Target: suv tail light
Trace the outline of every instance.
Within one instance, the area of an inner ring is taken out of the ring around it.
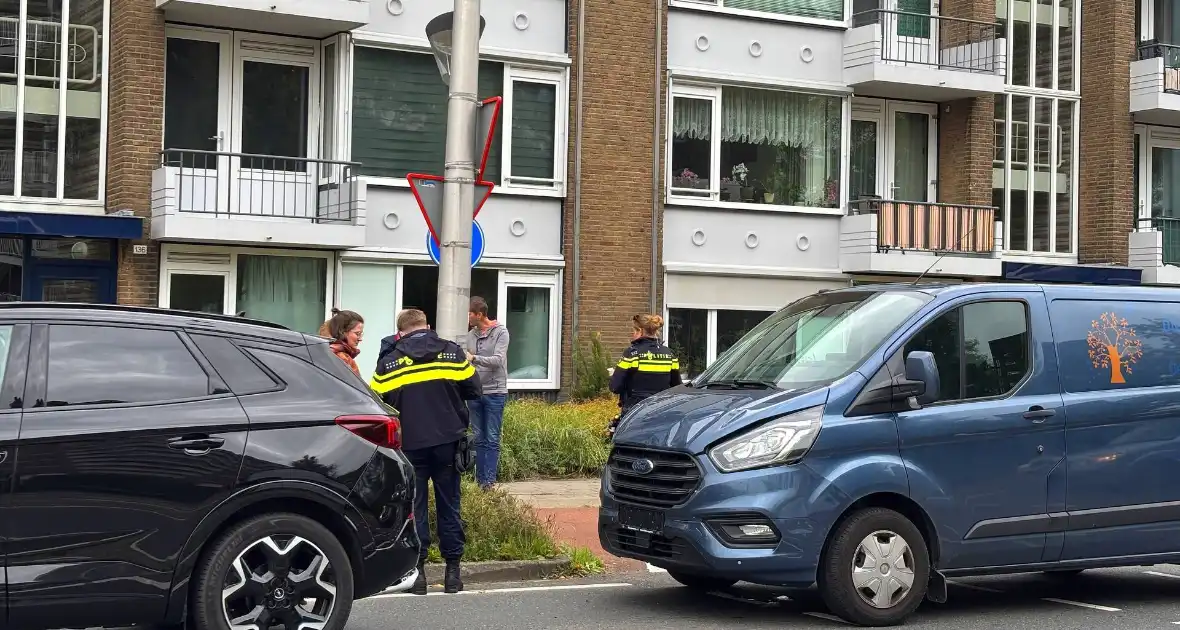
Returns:
[[[366,440],[378,446],[387,448],[400,449],[402,444],[400,421],[395,416],[373,415],[348,415],[334,418],[337,425]]]

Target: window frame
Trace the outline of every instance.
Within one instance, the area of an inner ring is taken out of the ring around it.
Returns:
[[[780,22],[845,28],[851,13],[851,0],[844,0],[842,16],[840,20],[833,20],[760,11],[756,11],[726,7],[725,0],[668,0],[669,7],[696,11],[715,13]]]
[[[1139,172],[1139,179],[1138,188],[1135,192],[1136,211],[1134,216],[1138,219],[1133,227],[1137,232],[1141,227],[1138,220],[1152,219],[1152,179],[1154,167],[1153,160],[1153,149],[1158,149],[1180,150],[1180,130],[1173,128],[1139,124],[1135,126],[1134,134],[1139,137],[1137,161]]]
[[[503,64],[502,95],[503,107],[498,125],[501,139],[501,159],[500,178],[494,182],[493,195],[512,195],[565,198],[567,181],[569,109],[569,67],[509,59],[489,58],[485,60]],[[555,109],[554,181],[550,186],[522,182],[512,183],[510,175],[512,98],[511,93],[513,80],[557,85]],[[356,65],[353,61],[356,48],[373,48],[409,54],[432,55],[430,51],[414,45],[398,45],[368,38],[358,41],[355,37],[349,49],[348,73],[349,99],[345,147],[348,160],[352,160],[353,137],[355,132],[351,101],[355,84]],[[371,185],[396,188],[410,188],[406,178],[366,175],[362,178]]]
[[[28,14],[27,3],[22,1],[17,24],[18,35],[21,45],[17,47],[17,77],[13,84],[16,94],[14,105],[14,139],[13,194],[0,196],[0,210],[27,211],[33,208],[50,212],[60,212],[63,207],[85,208],[104,207],[106,202],[106,179],[108,154],[109,120],[111,0],[102,0],[102,23],[95,52],[102,55],[99,71],[101,82],[99,112],[100,117],[96,199],[69,198],[65,196],[66,144],[68,109],[66,105],[69,89],[57,91],[58,112],[57,147],[55,159],[56,194],[52,197],[30,197],[22,194],[24,154],[25,105],[27,89],[26,72],[27,29],[29,20],[33,19]],[[57,86],[64,84],[70,64],[63,64],[59,69]],[[59,28],[59,33],[72,25],[68,4],[60,22],[65,22],[65,29]],[[64,53],[69,41],[59,39],[59,49]]]
[[[46,413],[60,411],[118,409],[180,404],[230,397],[234,395],[181,327],[134,323],[57,318],[51,320],[36,322],[33,328],[33,342],[30,352],[30,371],[41,378],[26,380],[26,398],[25,413]],[[151,330],[173,334],[182,347],[189,353],[198,367],[206,376],[206,394],[195,396],[148,401],[109,403],[74,404],[54,406],[27,404],[28,400],[43,401],[47,403],[50,380],[50,346],[51,332],[54,327],[81,327],[98,329]],[[224,393],[213,393],[218,383],[226,389]]]
[[[886,365],[902,366],[903,374],[905,358],[903,354],[906,346],[929,325],[952,311],[958,311],[959,330],[957,344],[960,357],[959,374],[960,393],[965,393],[966,363],[963,359],[964,333],[963,323],[964,319],[963,309],[970,305],[986,303],[1013,302],[1023,306],[1026,329],[1026,351],[1027,363],[1025,373],[1009,391],[999,395],[974,398],[961,398],[950,400],[939,400],[925,406],[926,408],[948,405],[1003,400],[1013,397],[1032,378],[1034,361],[1034,345],[1032,331],[1031,306],[1028,300],[1020,297],[978,297],[952,303],[926,317],[907,332],[904,337],[893,346],[885,356],[891,357],[886,361]]]
[[[242,254],[266,256],[312,258],[325,259],[325,300],[324,319],[331,317],[331,309],[336,301],[336,273],[337,269],[336,252],[330,251],[276,249],[250,247],[210,246],[196,246],[164,243],[160,252],[158,306],[162,308],[170,308],[171,274],[176,273],[198,275],[220,275],[226,278],[225,288],[224,315],[234,316],[237,312],[238,266],[238,256]],[[194,260],[178,261],[169,261],[171,254],[193,255]],[[219,261],[196,259],[199,257],[225,256]]]
[[[670,319],[670,310],[690,310],[706,312],[706,351],[705,355],[706,369],[712,366],[719,356],[718,349],[718,337],[717,333],[718,311],[764,312],[767,318],[782,309],[764,310],[762,308],[730,305],[712,305],[706,306],[698,304],[688,305],[677,303],[665,304],[663,312],[665,324],[661,334],[662,342],[667,346],[670,342],[670,328],[667,324]]]
[[[700,206],[719,209],[748,210],[841,216],[845,214],[848,193],[849,133],[851,121],[850,96],[782,86],[724,84],[678,79],[671,81],[666,101],[665,124],[669,132],[665,134],[664,180],[662,189],[665,205]],[[840,155],[838,168],[840,189],[836,207],[797,206],[775,203],[756,203],[720,201],[720,180],[723,176],[721,168],[721,130],[723,91],[726,87],[812,95],[840,100]],[[712,101],[712,116],[710,148],[710,169],[712,173],[708,195],[695,195],[675,194],[672,187],[673,171],[673,133],[674,101],[677,97]]]

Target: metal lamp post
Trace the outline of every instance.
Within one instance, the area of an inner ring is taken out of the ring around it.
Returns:
[[[439,336],[462,343],[467,333],[471,275],[473,209],[475,192],[475,137],[479,100],[477,95],[479,52],[479,43],[485,24],[480,14],[480,0],[454,0],[454,11],[434,17],[426,26],[426,33],[442,78],[449,85],[443,192],[443,217],[438,231],[439,243],[439,272],[436,327]]]

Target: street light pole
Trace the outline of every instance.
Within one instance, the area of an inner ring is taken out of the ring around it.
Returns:
[[[439,336],[456,341],[462,345],[468,329],[467,315],[470,297],[475,168],[475,133],[479,103],[477,94],[479,53],[479,41],[481,33],[480,0],[454,0],[453,25],[451,41],[443,194],[443,213],[439,238],[440,262],[437,301],[436,328]]]

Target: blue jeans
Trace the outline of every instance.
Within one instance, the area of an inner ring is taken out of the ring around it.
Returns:
[[[437,525],[440,551],[444,559],[458,559],[462,557],[465,545],[465,539],[460,512],[460,475],[455,469],[456,442],[433,447],[403,451],[415,469],[415,493],[413,507],[415,524],[420,540],[420,558],[425,559],[432,542],[428,512],[428,480],[433,482],[438,521]]]
[[[507,394],[486,394],[479,399],[468,402],[475,439],[475,474],[477,482],[482,488],[496,483],[499,457],[504,408],[507,400]]]

